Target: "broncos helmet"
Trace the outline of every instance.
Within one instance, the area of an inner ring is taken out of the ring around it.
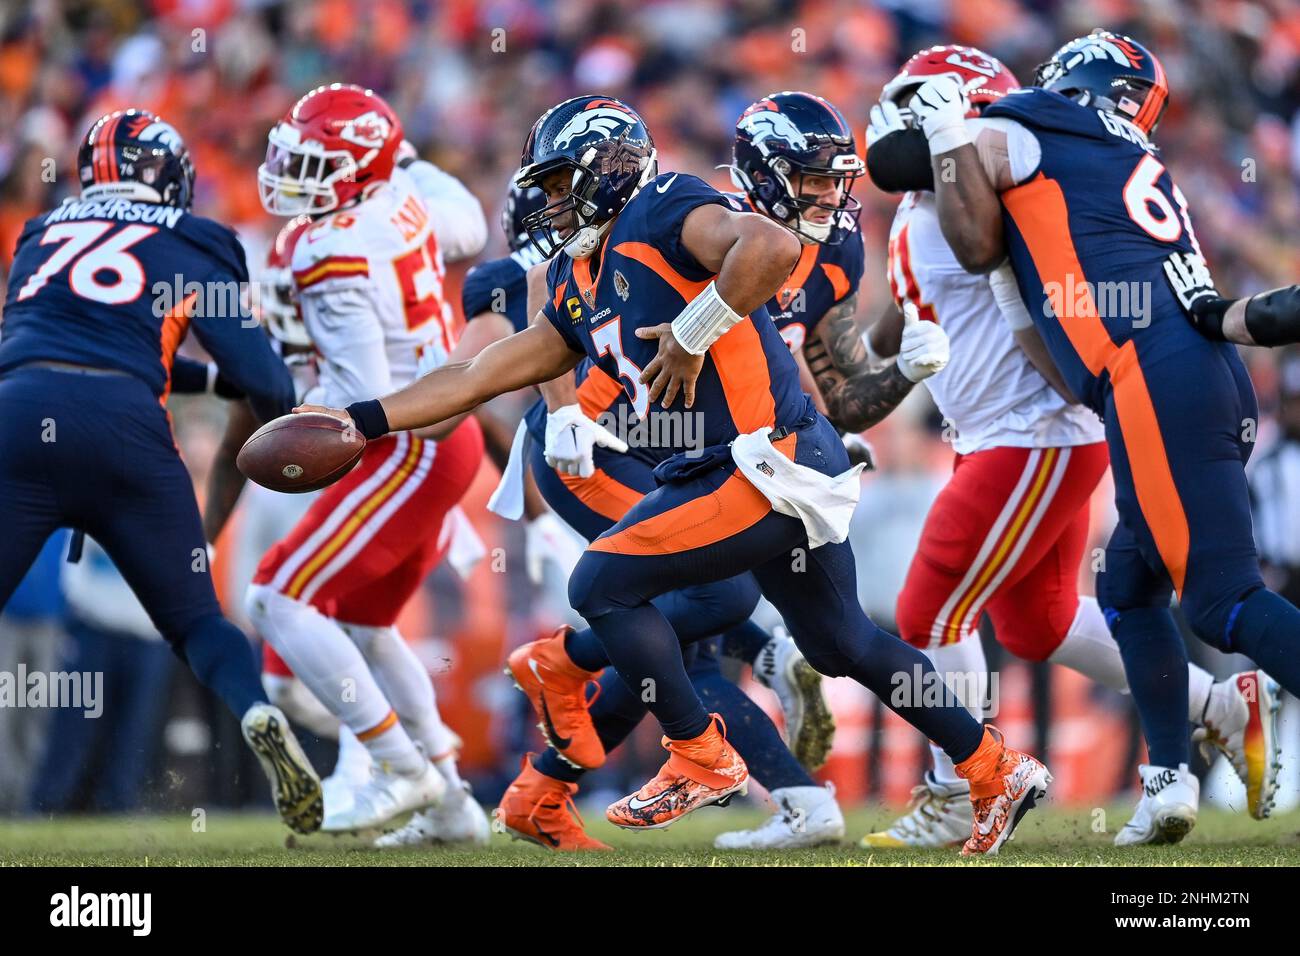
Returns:
[[[1149,136],[1153,133],[1168,104],[1168,87],[1164,69],[1156,57],[1141,44],[1129,37],[1098,29],[1089,35],[1071,40],[1037,68],[1033,85],[1057,92],[1083,105],[1117,114],[1131,122]]]
[[[195,173],[188,149],[176,129],[148,110],[132,108],[109,113],[95,122],[79,147],[77,161],[83,198],[121,198],[189,209],[192,202]]]
[[[572,174],[568,193],[520,219],[529,241],[547,259],[562,248],[573,258],[586,258],[592,254],[612,222],[639,190],[657,174],[656,151],[647,126],[637,112],[613,97],[586,94],[564,101],[546,112],[536,121],[525,143],[520,168],[513,181],[521,190],[540,186],[549,175],[561,170]]]
[[[737,122],[734,146],[733,182],[744,191],[756,209],[783,223],[806,243],[839,244],[854,228],[862,205],[850,194],[854,183],[866,167],[858,155],[854,135],[839,110],[822,98],[806,92],[781,92],[764,97],[747,108]],[[840,181],[839,201],[834,206],[801,195],[804,176],[828,177]],[[829,210],[831,214],[824,222],[810,220],[806,214],[812,209]]]
[[[526,217],[542,209],[547,204],[544,192],[538,187],[522,188],[512,182],[508,191],[505,206],[501,215],[501,226],[506,235],[511,252],[515,252],[529,245],[529,235],[523,222]]]

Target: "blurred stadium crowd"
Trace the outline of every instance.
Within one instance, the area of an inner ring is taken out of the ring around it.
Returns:
[[[1163,59],[1173,95],[1157,137],[1166,161],[1191,202],[1201,242],[1224,294],[1248,293],[1296,281],[1300,269],[1300,3],[1289,0],[1074,0],[412,0],[8,0],[0,6],[0,272],[6,267],[23,221],[74,192],[76,142],[94,118],[111,109],[140,105],[162,114],[187,138],[198,173],[195,211],[233,225],[245,240],[254,273],[277,224],[261,211],[254,182],[269,127],[303,91],[335,79],[370,85],[390,100],[420,153],[466,181],[494,223],[527,129],[541,110],[572,93],[609,91],[637,107],[655,134],[662,168],[694,172],[724,189],[734,121],[749,101],[776,89],[807,89],[831,99],[860,131],[880,89],[912,51],[939,41],[976,45],[1003,59],[1024,82],[1061,41],[1100,25],[1137,36]],[[232,734],[159,646],[109,643],[73,585],[59,584],[62,542],[53,542],[29,586],[0,617],[0,671],[27,656],[29,668],[90,661],[124,677],[118,688],[128,727],[103,732],[47,715],[0,712],[0,810],[128,809],[245,801],[245,794]],[[444,716],[467,740],[466,765],[491,800],[533,738],[515,696],[497,670],[505,650],[565,614],[562,588],[538,595],[514,561],[502,575],[481,567],[467,587],[438,572],[403,626],[437,671]],[[1003,679],[1001,724],[1024,722],[1052,762],[1066,799],[1098,801],[1131,784],[1138,740],[1128,702],[1064,673],[1015,664]],[[886,625],[920,522],[953,456],[927,397],[919,394],[872,434],[880,470],[868,479],[855,529],[864,604]],[[1300,363],[1261,351],[1248,357],[1264,411],[1258,457],[1271,463],[1269,509],[1260,513],[1260,542],[1293,601],[1299,588],[1300,512],[1300,423]],[[830,683],[841,732],[828,772],[846,799],[903,798],[919,773],[923,742],[856,690]],[[865,321],[888,304],[883,257],[894,200],[864,183],[858,187],[867,252]],[[200,491],[225,413],[218,401],[172,401],[177,434]],[[221,548],[227,594],[238,594],[255,549],[248,543]],[[654,758],[656,740],[647,735],[608,771],[612,787]],[[486,542],[518,554],[519,533],[474,509]],[[1094,534],[1102,541],[1113,518],[1103,496],[1094,510]],[[496,476],[484,474],[471,506],[484,500]],[[502,255],[505,238],[497,232],[484,255]],[[1216,657],[1207,666],[1226,674],[1232,662]]]

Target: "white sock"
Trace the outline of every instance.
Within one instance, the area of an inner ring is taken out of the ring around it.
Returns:
[[[374,677],[410,735],[421,742],[429,759],[436,763],[454,750],[456,738],[443,722],[437,709],[436,694],[427,669],[394,626],[378,627],[340,622],[341,626],[365,658]]]
[[[341,724],[338,718],[325,707],[297,677],[263,672],[262,683],[270,702],[281,709],[291,721],[300,725],[322,739],[336,739],[339,735]]]
[[[1095,598],[1081,595],[1075,619],[1065,638],[1049,658],[1050,662],[1071,668],[1116,691],[1128,693],[1129,687],[1121,655]],[[1193,663],[1189,663],[1189,718],[1192,723],[1199,725],[1214,679],[1208,672]]]
[[[255,627],[324,706],[357,735],[377,762],[385,762],[397,773],[420,773],[425,759],[394,715],[394,710],[376,682],[362,654],[336,622],[308,604],[292,599],[265,585],[250,585],[246,598],[246,610]]]
[[[1050,662],[1070,668],[1109,688],[1124,693],[1128,693],[1128,683],[1118,647],[1106,623],[1105,618],[1095,598],[1081,595],[1075,618],[1062,642],[1048,658]]]
[[[369,777],[372,761],[368,750],[347,727],[342,726],[338,737],[339,751],[334,773],[350,781],[364,781]]]
[[[1189,721],[1196,726],[1200,726],[1203,718],[1208,700],[1215,681],[1210,673],[1194,663],[1189,662]]]
[[[987,663],[978,634],[974,632],[956,643],[940,645],[923,651],[966,708],[977,721],[983,722],[983,707],[987,690]],[[932,743],[933,773],[936,782],[949,784],[961,782],[950,757],[940,748]]]

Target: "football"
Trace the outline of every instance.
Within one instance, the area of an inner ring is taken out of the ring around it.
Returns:
[[[351,425],[324,413],[288,414],[268,422],[248,438],[237,456],[237,466],[246,477],[264,487],[278,492],[305,493],[328,486],[349,472],[361,457],[367,441]]]

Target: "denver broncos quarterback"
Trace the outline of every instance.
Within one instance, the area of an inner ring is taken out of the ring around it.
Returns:
[[[527,222],[534,242],[552,256],[546,304],[529,328],[485,349],[470,363],[437,369],[382,400],[355,402],[346,409],[304,405],[352,421],[367,438],[431,425],[464,413],[498,394],[565,374],[586,356],[624,388],[640,418],[654,407],[698,415],[705,448],[689,456],[682,447],[666,447],[655,473],[661,483],[587,549],[570,580],[570,602],[586,618],[622,679],[641,693],[664,730],[668,761],[648,784],[608,808],[609,820],[628,829],[664,827],[706,804],[723,803],[747,787],[748,769],[689,683],[676,634],[651,599],[669,591],[752,571],[762,590],[784,616],[803,654],[821,673],[852,676],[943,747],[972,787],[974,825],[964,853],[997,853],[1025,811],[1044,795],[1051,777],[1042,763],[1005,745],[999,732],[981,727],[950,695],[937,707],[922,694],[898,694],[893,675],[918,673],[929,686],[940,681],[924,655],[876,627],[858,606],[847,526],[860,486],[837,433],[801,391],[795,361],[763,308],[799,261],[798,237],[766,217],[734,210],[727,198],[688,174],[658,172],[651,134],[637,112],[610,96],[589,95],[566,100],[540,116],[526,141],[518,184],[540,186],[550,201]],[[579,688],[564,705],[593,749],[600,746],[592,726],[577,722],[588,701]],[[570,676],[581,677],[581,667],[569,661]]]

